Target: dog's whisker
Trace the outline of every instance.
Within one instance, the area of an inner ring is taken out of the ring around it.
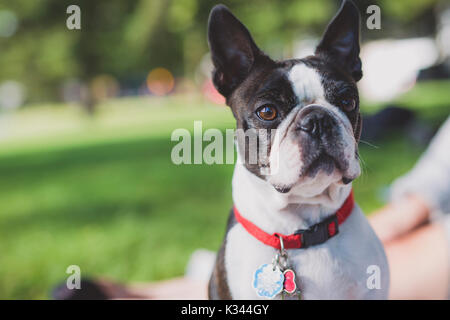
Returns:
[[[359,140],[362,144],[363,143],[371,147],[378,149],[380,147],[378,146],[377,146],[367,141],[361,139]]]
[[[359,161],[362,172],[361,171],[361,176],[365,176],[368,171],[368,167],[367,164],[360,154],[358,152],[357,156],[358,160]]]

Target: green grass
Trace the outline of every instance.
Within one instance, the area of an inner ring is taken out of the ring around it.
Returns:
[[[161,279],[181,274],[190,253],[197,247],[217,248],[226,218],[223,209],[230,206],[229,180],[232,168],[228,166],[205,167],[201,166],[177,167],[170,163],[170,143],[164,137],[139,141],[81,148],[74,150],[38,154],[25,158],[11,158],[0,161],[2,217],[0,224],[1,240],[0,289],[1,297],[31,298],[45,298],[48,290],[51,285],[64,278],[64,269],[71,264],[78,264],[85,275],[103,275],[126,281],[139,281]]]
[[[223,237],[226,219],[231,205],[231,180],[233,165],[173,165],[170,159],[170,152],[175,143],[169,140],[173,129],[181,127],[192,130],[194,120],[203,120],[203,127],[234,128],[233,120],[228,108],[210,105],[195,97],[174,97],[163,99],[127,99],[105,102],[95,119],[88,119],[76,109],[57,106],[43,106],[26,109],[9,117],[10,122],[9,137],[0,144],[0,298],[47,298],[51,287],[66,279],[65,269],[71,264],[79,265],[83,276],[104,276],[127,282],[159,280],[183,274],[189,255],[197,248],[217,249]],[[361,145],[361,153],[365,163],[363,176],[355,183],[356,198],[365,211],[369,212],[382,204],[385,189],[395,177],[405,172],[412,166],[422,150],[412,145],[400,136],[381,143],[377,148]]]

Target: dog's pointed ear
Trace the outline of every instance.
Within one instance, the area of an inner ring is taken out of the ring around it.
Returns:
[[[217,5],[211,11],[208,24],[208,41],[214,66],[213,77],[213,82],[218,91],[227,98],[232,92],[248,75],[257,57],[261,53],[255,43],[246,27],[234,16],[226,6],[222,5]]]
[[[316,50],[316,55],[325,55],[326,58],[331,60],[340,66],[352,76],[355,81],[362,79],[362,68],[361,61],[359,57],[360,49],[359,39],[360,29],[360,17],[359,10],[352,1],[344,0],[338,12],[329,24]]]

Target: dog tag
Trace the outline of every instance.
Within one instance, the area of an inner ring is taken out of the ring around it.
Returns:
[[[296,287],[295,279],[295,275],[294,271],[290,269],[286,269],[283,273],[284,279],[283,286],[284,292],[291,294],[295,292],[297,288]]]
[[[296,292],[300,301],[301,295],[297,288],[295,281],[295,274],[293,270],[288,267],[288,256],[286,251],[284,248],[283,238],[280,236],[280,249],[273,259],[271,264],[263,264],[254,272],[253,286],[258,296],[272,299],[280,293],[282,293],[281,298],[284,299],[284,293],[291,295]]]
[[[271,264],[263,264],[254,272],[253,286],[258,296],[267,298],[272,299],[282,291],[284,287],[284,277],[283,273],[277,265]]]

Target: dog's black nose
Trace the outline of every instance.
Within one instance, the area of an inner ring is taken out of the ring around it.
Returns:
[[[302,116],[297,126],[297,129],[305,132],[315,137],[320,137],[331,133],[332,129],[335,124],[335,120],[333,118],[326,109],[322,108],[314,108]]]

